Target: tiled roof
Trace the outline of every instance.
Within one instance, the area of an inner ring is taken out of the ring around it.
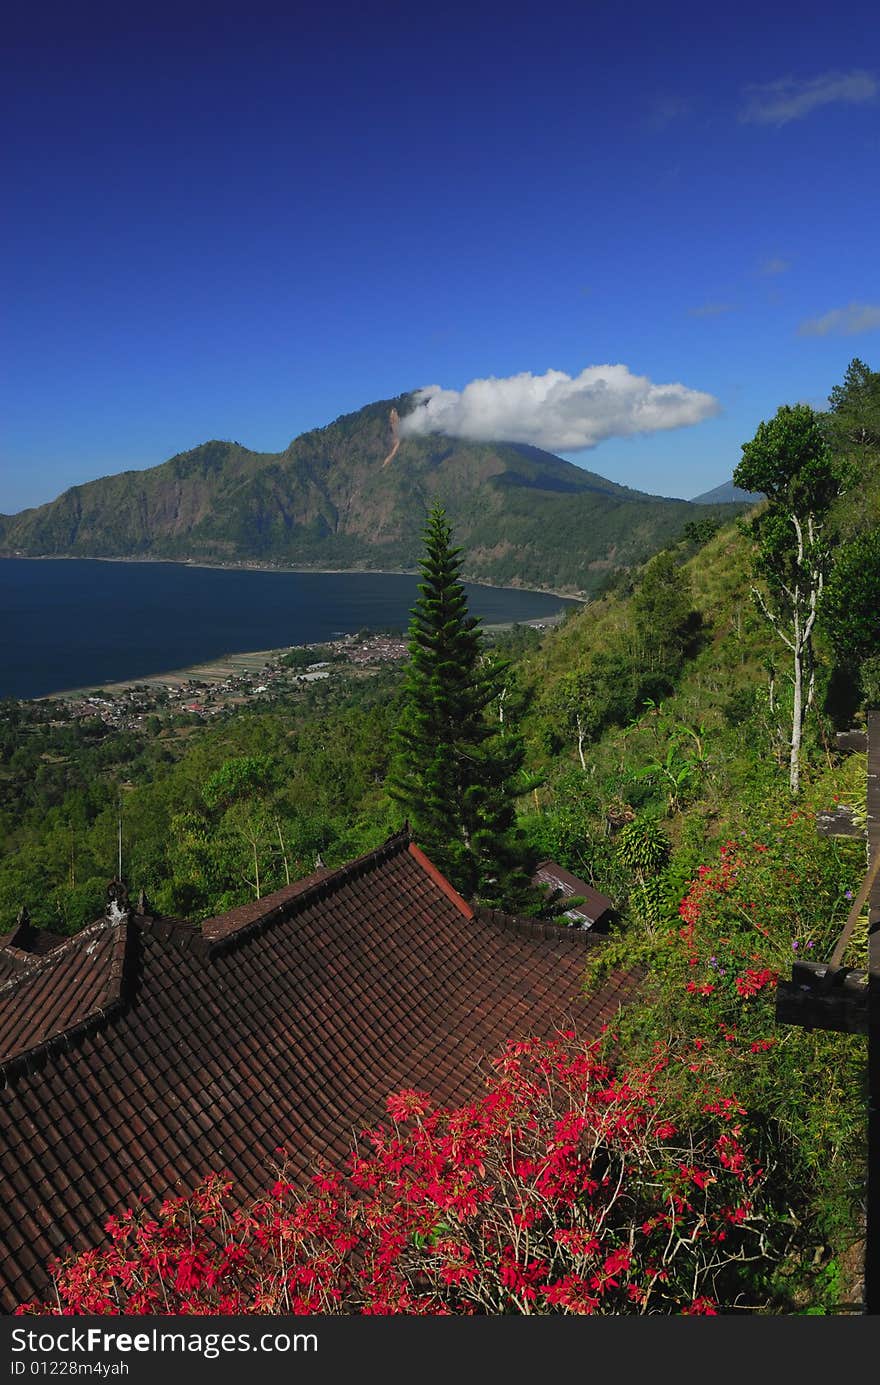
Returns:
[[[320,875],[202,927],[132,914],[127,925],[94,924],[16,982],[42,999],[31,1031],[18,1019],[8,1030],[16,1056],[4,1068],[0,1129],[0,1309],[5,1312],[47,1288],[46,1262],[52,1255],[97,1243],[107,1214],[191,1188],[210,1170],[228,1170],[245,1199],[264,1189],[274,1148],[286,1145],[300,1174],[320,1155],[340,1162],[358,1130],[383,1118],[385,1095],[405,1085],[429,1090],[439,1102],[456,1103],[480,1090],[482,1057],[510,1037],[549,1033],[565,1024],[591,1036],[633,995],[641,975],[635,970],[615,973],[597,995],[584,996],[580,981],[588,948],[603,944],[587,933],[470,909],[408,839],[400,836],[339,871]],[[76,1028],[54,1041],[62,1012],[48,1003],[66,973],[72,985],[65,1015]],[[86,985],[83,960],[90,956],[98,978]],[[117,947],[127,939],[124,973]]]
[[[33,959],[30,955],[8,945],[0,938],[0,983],[15,976],[32,963]]]
[[[533,878],[533,883],[545,885],[562,892],[563,898],[576,896],[583,898],[583,903],[574,907],[570,912],[570,916],[580,918],[592,925],[599,923],[613,910],[613,901],[586,882],[551,860],[540,862]]]
[[[27,956],[14,975],[0,983],[0,1065],[7,1065],[32,1053],[59,1035],[67,1034],[92,1017],[101,1014],[120,999],[128,926],[126,921],[113,923],[103,918],[43,955]]]
[[[33,926],[28,922],[20,922],[14,929],[4,934],[0,934],[0,982],[15,975],[24,968],[33,964],[35,957],[42,956],[64,943],[64,938]]]

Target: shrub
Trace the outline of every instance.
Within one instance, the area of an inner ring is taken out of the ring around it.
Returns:
[[[635,872],[641,881],[663,869],[669,858],[672,847],[669,838],[656,818],[640,817],[623,827],[617,839],[616,849],[622,861]]]
[[[743,1109],[734,1096],[704,1087],[700,1112],[687,1128],[670,1119],[661,1090],[670,1057],[659,1050],[645,1067],[615,1073],[601,1058],[598,1045],[579,1043],[569,1031],[555,1040],[510,1043],[494,1060],[484,1096],[456,1109],[434,1108],[423,1092],[401,1091],[386,1101],[391,1123],[364,1132],[344,1174],[321,1168],[300,1192],[281,1165],[268,1193],[248,1209],[234,1210],[230,1180],[215,1174],[190,1196],[166,1200],[157,1216],[128,1212],[107,1222],[109,1244],[79,1255],[54,1271],[56,1301],[24,1306],[18,1312],[93,1314],[353,1313],[358,1314],[710,1314],[737,1307],[745,1269],[766,1261],[764,1178],[743,1141]]]

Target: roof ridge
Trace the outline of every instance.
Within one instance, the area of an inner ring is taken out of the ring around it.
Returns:
[[[401,831],[391,834],[383,843],[342,866],[323,875],[297,892],[280,901],[264,913],[243,921],[225,933],[213,937],[205,932],[206,924],[218,922],[224,915],[205,920],[200,926],[200,942],[192,947],[192,951],[213,957],[235,945],[271,924],[294,916],[317,899],[325,898],[350,881],[377,867],[409,846],[412,839],[407,825]],[[295,891],[295,884],[288,888]]]
[[[70,1043],[71,1039],[85,1032],[115,1012],[125,1001],[125,977],[126,967],[131,955],[130,942],[133,932],[129,916],[124,916],[118,920],[99,919],[70,938],[67,942],[81,942],[86,935],[97,937],[101,933],[117,929],[105,982],[93,1008],[64,1028],[54,1032],[25,1048],[11,1053],[0,1061],[0,1076],[5,1086],[14,1075],[29,1068],[33,1060],[53,1049]],[[12,993],[14,983],[32,983],[40,971],[46,971],[48,967],[27,967],[0,987],[0,1000]],[[55,962],[74,951],[66,945],[53,950],[39,961]]]
[[[450,882],[414,841],[410,840],[408,844],[408,851],[430,878],[464,916],[469,919],[474,918],[474,908],[458,892]]]
[[[514,932],[537,941],[546,939],[553,940],[561,937],[574,942],[585,949],[606,944],[607,938],[591,929],[571,927],[556,921],[507,914],[502,911],[483,906],[477,906],[474,911],[474,920],[479,923],[487,923],[502,930]]]
[[[174,916],[135,914],[134,917],[142,934],[154,937],[161,943],[169,943],[182,951],[191,951],[197,955],[206,955],[206,945],[199,925]]]

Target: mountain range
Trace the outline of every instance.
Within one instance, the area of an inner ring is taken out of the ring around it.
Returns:
[[[535,447],[507,442],[476,443],[439,435],[399,438],[398,420],[411,409],[412,395],[376,402],[298,437],[281,453],[254,452],[238,442],[212,440],[146,470],[124,472],[72,487],[50,503],[0,518],[0,552],[7,556],[61,556],[187,560],[227,564],[256,563],[323,569],[413,569],[420,559],[425,511],[436,498],[444,505],[465,556],[465,576],[482,581],[590,593],[611,568],[637,563],[680,534],[690,519],[705,519],[715,495],[693,502],[650,495],[613,482]],[[718,517],[730,518],[730,505],[720,503]]]

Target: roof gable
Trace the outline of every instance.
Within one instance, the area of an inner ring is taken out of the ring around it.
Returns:
[[[115,922],[103,918],[42,955],[30,956],[23,960],[12,976],[0,983],[0,1068],[30,1054],[54,1039],[71,1032],[89,1020],[103,1014],[121,999],[128,928],[127,919]]]

